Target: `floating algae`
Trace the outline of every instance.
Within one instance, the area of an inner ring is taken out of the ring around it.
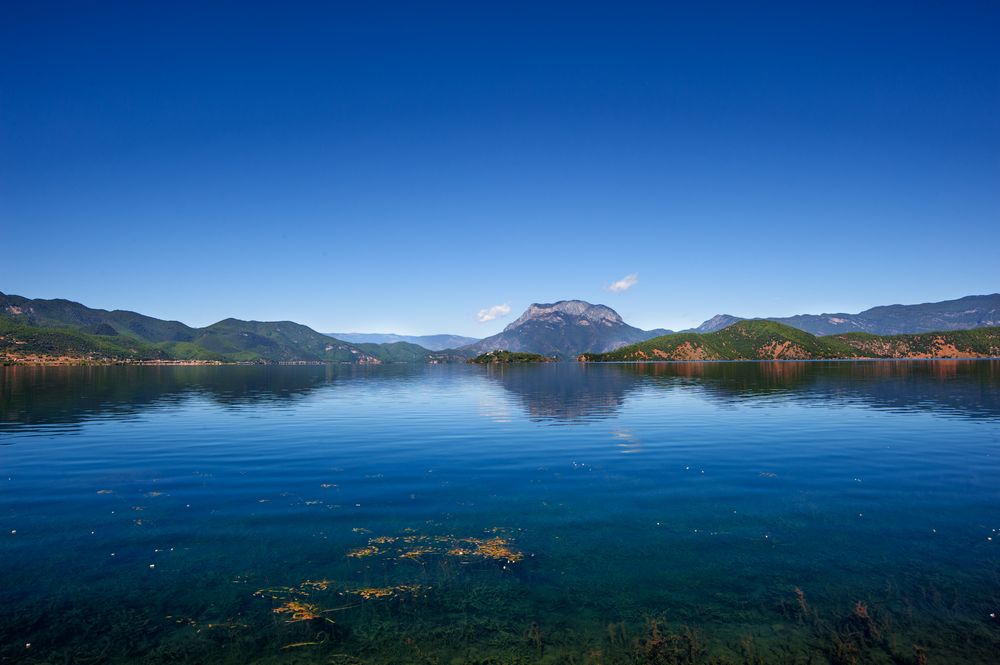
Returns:
[[[368,544],[348,552],[347,556],[353,558],[388,555],[392,558],[420,561],[432,555],[446,556],[470,561],[475,559],[488,560],[512,564],[524,560],[524,554],[515,549],[510,538],[500,535],[501,529],[495,528],[486,530],[496,535],[486,538],[458,536],[447,534],[430,535],[417,533],[411,527],[403,530],[403,536],[381,535],[368,538]]]
[[[276,614],[291,615],[287,623],[320,620],[333,624],[332,620],[321,615],[334,610],[325,609],[307,598],[315,591],[325,591],[330,588],[332,581],[324,580],[306,580],[295,586],[283,586],[260,589],[253,594],[258,597],[266,597],[281,603],[272,610]]]
[[[288,623],[304,621],[309,621],[319,619],[333,623],[332,620],[321,616],[322,609],[316,605],[293,600],[288,600],[272,611],[277,614],[291,614],[291,618],[288,619]]]
[[[504,560],[510,563],[515,563],[523,559],[523,554],[511,548],[509,541],[498,536],[485,541],[469,541],[475,543],[476,549],[474,555],[495,560]]]
[[[358,595],[367,600],[390,597],[394,595],[394,588],[390,587],[367,587],[353,591]]]
[[[258,597],[267,597],[272,599],[281,600],[291,597],[303,597],[311,595],[314,591],[324,591],[330,588],[334,583],[326,579],[320,580],[306,580],[295,586],[282,586],[270,587],[257,590],[254,595]]]
[[[427,547],[417,547],[400,554],[400,558],[414,560],[418,560],[426,555],[435,553],[434,549]]]
[[[415,595],[425,589],[420,585],[404,585],[406,584],[389,587],[366,587],[348,591],[351,593],[360,596],[363,600],[368,600],[397,597],[404,595]]]
[[[347,557],[356,558],[360,558],[372,556],[375,556],[381,553],[377,547],[373,546],[365,546],[349,551],[346,555]]]

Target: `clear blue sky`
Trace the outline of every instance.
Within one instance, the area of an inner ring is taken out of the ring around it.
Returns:
[[[877,304],[923,302],[1000,289],[1000,2],[842,2],[630,4],[540,3],[105,3],[5,3],[0,38],[0,291],[34,297],[67,297],[95,307],[131,309],[200,326],[225,317],[296,320],[323,331],[493,334],[532,302],[579,298],[608,304],[639,327],[687,327],[721,311],[746,316],[858,310]],[[476,312],[505,303],[511,313],[480,324]],[[632,273],[639,281],[618,293],[606,287]]]

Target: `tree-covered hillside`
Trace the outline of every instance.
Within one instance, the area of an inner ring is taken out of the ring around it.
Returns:
[[[1000,328],[985,328],[973,330],[882,337],[861,333],[818,337],[792,327],[768,320],[745,320],[713,333],[678,333],[659,337],[605,353],[584,353],[578,359],[588,362],[679,360],[737,360],[958,357],[1000,357]]]
[[[94,309],[68,300],[35,300],[0,294],[0,358],[8,362],[62,358],[85,362],[154,361],[295,362],[381,363],[386,362],[438,362],[454,359],[453,354],[429,351],[413,344],[350,344],[317,332],[306,326],[289,321],[271,322],[244,321],[230,318],[203,328],[194,328],[179,322],[164,321],[132,312]]]

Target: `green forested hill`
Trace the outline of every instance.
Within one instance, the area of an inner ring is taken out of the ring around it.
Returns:
[[[112,311],[90,308],[78,303],[63,299],[30,299],[19,296],[0,293],[0,317],[15,323],[46,328],[69,328],[83,333],[107,336],[123,335],[149,342],[176,341],[191,341],[197,330],[177,321],[165,321],[133,312],[121,310]]]
[[[375,344],[353,345],[317,332],[306,326],[289,321],[273,322],[244,321],[230,318],[203,328],[194,328],[179,322],[165,321],[132,312],[94,309],[68,300],[34,300],[0,294],[0,352],[8,361],[31,356],[68,357],[86,361],[182,360],[244,362],[337,362],[360,363],[395,362],[429,362],[449,358],[445,353],[433,353],[413,344]]]
[[[169,352],[133,337],[90,334],[69,328],[50,328],[19,324],[0,316],[0,361],[33,356],[52,357],[66,357],[87,360],[115,359],[120,360],[170,360]]]
[[[344,342],[331,338],[303,325],[288,321],[272,322],[243,321],[229,318],[198,330],[192,343],[196,348],[234,360],[309,361],[354,362],[373,362],[377,357]],[[172,349],[172,353],[181,353],[184,346]]]
[[[768,320],[745,320],[713,333],[679,333],[662,336],[605,353],[580,355],[579,360],[590,362],[615,361],[813,359],[866,358],[977,357],[1000,356],[1000,328],[985,328],[972,330],[911,335],[878,336],[861,333],[819,337],[789,326]]]
[[[866,357],[1000,357],[1000,327],[987,327],[978,329],[898,335],[875,335],[864,333],[850,333],[823,338],[837,341],[847,344]]]
[[[377,357],[380,361],[390,363],[424,363],[459,362],[464,361],[465,356],[452,350],[432,351],[413,343],[405,342],[393,342],[391,343],[362,343],[353,345],[365,352]]]

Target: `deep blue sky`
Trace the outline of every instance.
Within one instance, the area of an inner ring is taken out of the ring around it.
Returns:
[[[323,330],[491,335],[532,302],[577,297],[610,305],[636,326],[682,328],[722,311],[746,316],[858,310],[878,304],[923,302],[1000,289],[1000,3],[891,2],[687,3],[683,6],[481,3],[272,3],[33,3],[5,3],[0,28],[0,291],[34,297],[68,297],[96,307],[125,308],[201,326],[222,318],[293,319]],[[511,315],[478,324],[477,311],[509,303]],[[639,282],[618,294],[606,287],[631,273]]]

